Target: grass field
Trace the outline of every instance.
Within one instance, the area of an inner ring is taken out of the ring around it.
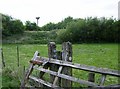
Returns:
[[[2,86],[7,87],[18,87],[22,79],[23,67],[24,65],[27,69],[29,65],[29,59],[30,61],[33,56],[33,55],[36,50],[39,51],[41,56],[43,56],[47,57],[48,53],[48,50],[47,45],[32,44],[30,45],[19,45],[18,44],[19,48],[20,67],[18,69],[17,64],[17,60],[16,47],[17,45],[13,44],[4,44],[3,47],[4,58],[5,60],[6,66],[7,67],[3,68],[2,79]],[[73,62],[76,63],[88,65],[105,68],[114,69],[118,70],[118,44],[73,44]],[[87,72],[80,71],[76,70],[73,70],[73,76],[75,76],[79,78],[86,79],[87,79]],[[106,84],[118,83],[117,78],[114,78],[110,76],[108,77],[107,78],[105,84],[108,85]],[[78,83],[73,83],[73,86],[75,87],[79,87],[82,85],[76,84]],[[57,49],[60,50],[61,50],[61,45],[57,45]],[[101,75],[96,75],[96,83],[98,79],[99,81],[99,76]]]

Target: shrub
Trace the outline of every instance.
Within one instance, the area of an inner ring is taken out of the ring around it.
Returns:
[[[2,24],[3,28],[2,29],[2,33],[3,37],[8,36],[15,34],[20,34],[24,32],[24,26],[22,22],[20,20],[14,19],[11,17],[6,15],[2,15]]]
[[[85,22],[84,20],[81,20],[77,22],[72,22],[68,24],[66,30],[62,30],[58,32],[58,36],[57,40],[60,42],[69,41],[73,43],[75,43],[81,41],[81,39],[85,37],[84,35],[86,35],[86,31]]]

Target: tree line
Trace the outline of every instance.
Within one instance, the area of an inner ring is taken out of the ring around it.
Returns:
[[[101,18],[94,17],[96,18],[88,17],[90,18],[76,20],[71,22],[67,24],[66,29],[60,32],[59,33],[58,37],[57,37],[60,42],[68,41],[68,40],[74,43],[78,43],[83,42],[87,43],[91,42],[95,43],[95,42],[99,43],[97,42],[120,42],[119,38],[120,32],[120,21],[116,21],[118,20],[112,18],[106,19],[105,17]]]
[[[17,20],[19,19],[14,19],[13,17],[6,15],[2,14],[2,23],[3,27],[2,32],[3,30],[3,35],[7,36],[8,34],[8,36],[14,34],[23,33],[25,31],[49,31],[57,29],[65,29],[67,25],[67,23],[71,22],[72,20],[73,22],[73,18],[72,17],[68,17],[66,18],[62,21],[55,24],[55,23],[50,22],[45,25],[41,27],[37,26],[38,25],[34,22],[26,21],[24,26],[22,22],[23,21]]]
[[[55,39],[58,42],[71,41],[73,43],[88,42],[119,42],[120,23],[120,21],[117,20],[111,17],[112,18],[107,18],[103,17],[99,18],[95,17],[90,17],[83,19],[82,18],[72,19],[74,18],[69,16],[60,22],[56,23],[53,23],[51,22],[41,27],[37,26],[38,25],[34,22],[26,21],[24,25],[21,20],[15,19],[10,16],[2,14],[2,35],[3,37],[10,36],[16,34],[23,34],[25,30],[26,31],[49,31],[56,30],[57,37],[53,39]]]

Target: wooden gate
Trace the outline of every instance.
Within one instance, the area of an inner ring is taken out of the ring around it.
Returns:
[[[23,82],[21,84],[20,88],[23,89],[24,89],[29,81],[29,80],[33,80],[36,84],[37,86],[31,86],[34,87],[39,87],[43,88],[47,87],[54,88],[67,88],[71,89],[72,87],[72,82],[76,82],[80,84],[85,85],[89,87],[105,88],[108,87],[108,88],[111,87],[117,89],[117,88],[119,89],[120,88],[120,84],[111,85],[107,86],[104,86],[104,82],[105,82],[107,76],[113,76],[119,78],[120,78],[120,75],[118,70],[114,70],[103,68],[97,68],[93,66],[82,65],[77,63],[73,63],[72,60],[72,44],[69,42],[67,42],[63,43],[62,48],[62,52],[56,50],[56,46],[54,42],[50,42],[48,45],[48,59],[47,57],[43,57],[39,56],[39,52],[37,50],[35,53],[32,59],[31,61],[30,59],[30,66],[27,71],[24,78]],[[72,76],[72,69],[82,70],[85,71],[89,72],[88,79],[89,80],[83,80]],[[99,74],[101,75],[101,79],[100,79],[99,83],[95,83],[95,74]],[[33,70],[35,70],[39,71],[39,74],[36,74],[39,76],[35,76],[31,75],[33,72]],[[46,81],[43,77],[45,74],[49,74],[46,76],[49,77],[49,80]],[[33,81],[32,84],[33,85]]]

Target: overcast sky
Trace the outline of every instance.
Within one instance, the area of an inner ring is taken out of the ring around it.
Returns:
[[[73,17],[74,18],[83,18],[92,16],[93,17],[97,16],[98,17],[112,17],[117,19],[118,17],[118,1],[120,0],[0,0],[0,13],[6,14],[18,19],[22,20],[24,22],[28,20],[32,22],[36,22],[36,18],[34,17],[38,16],[40,17],[39,22],[39,26],[42,26],[46,24],[47,23],[52,22],[56,23],[61,21],[65,18],[69,16]]]

